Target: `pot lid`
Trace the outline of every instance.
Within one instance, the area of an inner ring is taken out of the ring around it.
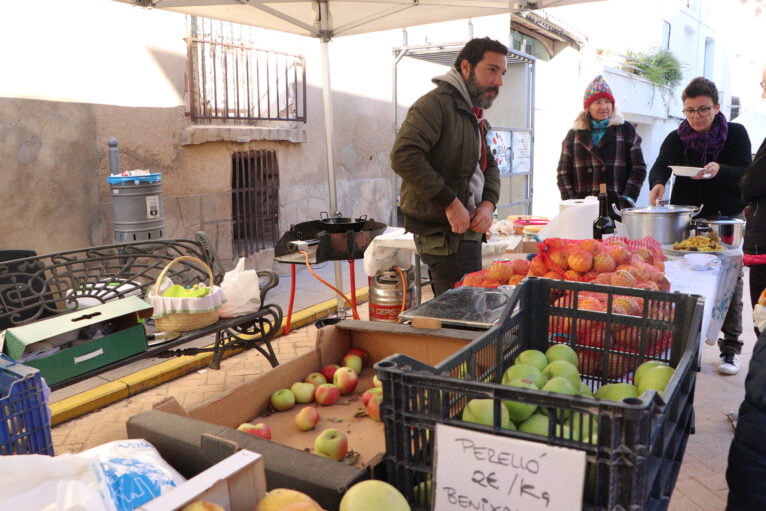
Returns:
[[[626,213],[626,212],[642,214],[676,214],[694,212],[698,210],[698,206],[693,206],[669,204],[664,205],[650,206],[644,207],[623,209],[620,213]]]
[[[707,219],[701,218],[695,219],[695,223],[700,223],[716,225],[732,225],[743,224],[746,222],[741,219],[729,217],[722,217],[720,218],[715,218]]]

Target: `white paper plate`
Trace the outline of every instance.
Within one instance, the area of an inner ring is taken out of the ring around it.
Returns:
[[[670,166],[670,167],[675,175],[689,177],[695,175],[703,169],[698,167],[678,166]]]

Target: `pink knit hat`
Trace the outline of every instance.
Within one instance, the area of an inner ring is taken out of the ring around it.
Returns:
[[[601,98],[606,98],[610,100],[613,105],[616,103],[614,97],[610,88],[601,75],[597,75],[585,90],[584,97],[584,109],[587,109],[595,101]]]

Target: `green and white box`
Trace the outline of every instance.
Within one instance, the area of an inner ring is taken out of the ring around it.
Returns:
[[[141,352],[147,349],[146,331],[141,320],[151,317],[152,307],[138,296],[132,296],[93,307],[8,329],[5,336],[5,352],[12,358],[32,367],[37,367],[50,386]]]

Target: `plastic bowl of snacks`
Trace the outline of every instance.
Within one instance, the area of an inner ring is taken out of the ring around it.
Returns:
[[[713,262],[717,260],[717,256],[712,254],[696,253],[684,255],[684,258],[688,264],[691,269],[697,271],[704,271],[710,269]]]

